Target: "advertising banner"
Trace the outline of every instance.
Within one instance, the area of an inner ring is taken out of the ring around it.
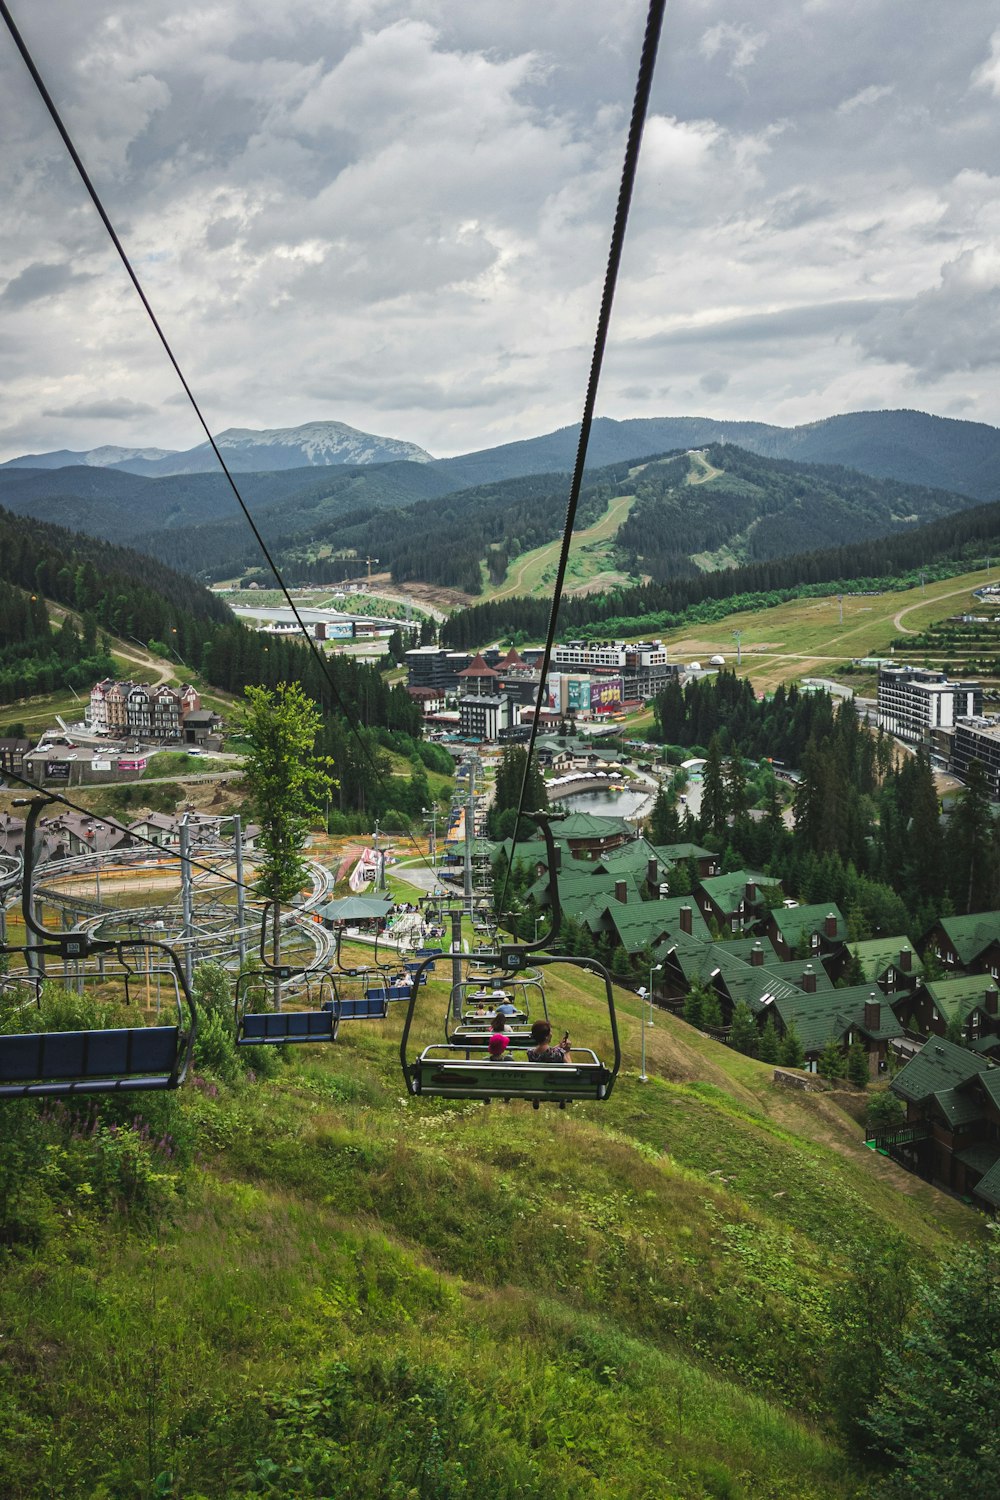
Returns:
[[[63,781],[68,782],[70,777],[70,763],[66,761],[46,761],[45,766],[45,779],[51,781]]]
[[[147,763],[147,757],[131,758],[119,759],[117,763],[117,769],[120,771],[135,771],[140,772],[146,769]]]
[[[567,685],[567,707],[570,712],[590,712],[592,696],[592,686],[589,678],[575,677],[568,677],[566,681]]]
[[[550,711],[558,713],[562,711],[561,706],[561,679],[557,676],[546,681],[546,687],[544,708]]]
[[[621,676],[593,679],[590,687],[591,707],[594,712],[612,712],[618,708],[622,700],[622,680]]]
[[[112,763],[110,759],[101,759],[95,758],[92,762],[92,768],[94,771],[109,772],[112,770]]]
[[[354,635],[354,626],[352,620],[332,620],[326,622],[326,634],[328,639],[352,639]]]

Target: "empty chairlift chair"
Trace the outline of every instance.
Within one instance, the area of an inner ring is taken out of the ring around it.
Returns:
[[[53,799],[42,798],[32,801],[26,822],[22,911],[26,929],[37,941],[18,949],[5,944],[1,951],[9,957],[22,956],[33,972],[27,980],[30,995],[28,1006],[16,1013],[21,1020],[34,1013],[43,1018],[43,990],[37,981],[49,958],[74,965],[76,983],[101,985],[102,994],[117,991],[138,1018],[142,999],[150,1006],[151,976],[156,975],[158,1007],[162,1009],[164,987],[175,1019],[169,1024],[122,1026],[77,1030],[7,1031],[0,1035],[0,1099],[176,1089],[187,1075],[197,1027],[197,1010],[176,956],[167,944],[137,940],[105,940],[84,932],[50,933],[36,922],[33,912],[34,839],[38,815]]]

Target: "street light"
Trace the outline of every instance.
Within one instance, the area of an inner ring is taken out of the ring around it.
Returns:
[[[649,1020],[641,1025],[642,1046],[641,1051],[641,1070],[639,1081],[644,1083],[648,1081],[646,1070],[646,1039],[645,1034],[647,1025],[653,1025],[651,1015]],[[650,981],[648,991],[640,989],[640,995],[644,1004],[648,998],[651,1012],[653,989],[653,974],[663,969],[662,963],[651,966],[650,971]]]

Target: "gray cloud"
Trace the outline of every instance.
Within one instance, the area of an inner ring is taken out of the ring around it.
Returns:
[[[129,0],[34,0],[21,25],[213,427],[266,427],[330,416],[375,431],[374,413],[435,453],[476,448],[575,422],[587,370],[646,5],[632,0],[610,12],[603,0],[405,0],[286,0],[280,8],[261,0]],[[802,422],[863,404],[914,405],[1000,422],[1000,398],[991,379],[998,307],[987,259],[1000,238],[997,180],[1000,34],[987,8],[931,1],[850,0],[676,0],[658,68],[599,406],[615,416],[669,414],[675,401],[702,403],[713,415]],[[2,247],[4,454],[86,443],[80,420],[101,421],[101,441],[188,448],[201,437],[16,55],[0,48]]]
[[[109,398],[77,403],[71,406],[43,410],[43,416],[75,420],[116,420],[155,415],[156,409],[147,403],[133,401],[127,398]]]
[[[75,285],[81,285],[93,279],[92,274],[76,273],[66,264],[34,262],[25,267],[9,280],[0,297],[0,303],[8,307],[18,307],[59,295]]]

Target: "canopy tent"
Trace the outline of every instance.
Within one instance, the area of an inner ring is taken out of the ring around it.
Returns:
[[[390,897],[371,897],[351,896],[329,902],[318,910],[323,921],[332,923],[371,920],[386,917],[393,904]]]

